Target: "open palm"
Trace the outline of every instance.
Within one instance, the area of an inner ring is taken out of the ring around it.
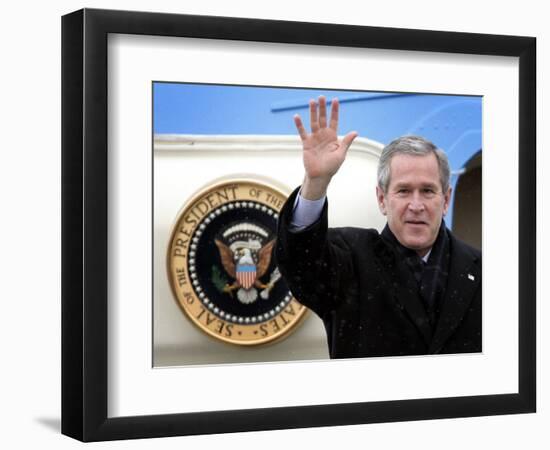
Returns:
[[[355,132],[348,133],[342,140],[338,141],[337,131],[338,125],[339,103],[337,99],[332,100],[330,123],[327,122],[326,99],[321,96],[318,104],[314,100],[310,100],[311,134],[307,133],[304,127],[300,116],[296,115],[294,120],[302,141],[303,149],[303,160],[306,176],[312,179],[326,179],[327,183],[338,170],[342,164],[346,156],[349,147],[357,135]]]

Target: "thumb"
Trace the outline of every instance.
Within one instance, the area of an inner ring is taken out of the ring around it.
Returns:
[[[347,151],[356,137],[359,135],[356,131],[351,131],[353,132],[348,133],[342,140],[341,144],[344,149],[344,151]]]

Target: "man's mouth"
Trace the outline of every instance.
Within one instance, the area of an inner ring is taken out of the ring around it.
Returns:
[[[427,225],[427,223],[423,221],[415,220],[409,220],[405,221],[406,224],[415,225]]]

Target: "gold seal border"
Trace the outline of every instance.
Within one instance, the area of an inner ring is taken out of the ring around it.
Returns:
[[[216,322],[221,325],[221,329],[217,332],[209,328],[207,324],[201,323],[200,318],[195,317],[184,303],[183,295],[178,292],[176,286],[177,282],[173,273],[173,257],[172,252],[174,240],[179,232],[179,225],[183,219],[184,214],[203,197],[210,192],[234,184],[246,184],[256,186],[262,189],[270,190],[278,195],[285,201],[291,191],[283,187],[278,187],[276,182],[260,176],[248,175],[226,176],[212,181],[196,191],[189,198],[179,210],[173,223],[166,251],[166,268],[167,280],[173,295],[174,299],[192,324],[205,334],[219,341],[241,347],[250,347],[276,343],[288,337],[296,330],[306,317],[309,310],[301,304],[293,297],[281,312],[262,322],[254,324],[236,324],[220,318],[209,311],[202,303],[196,294],[193,287],[190,287],[192,298],[203,310],[210,319],[210,323]],[[266,336],[255,339],[241,340],[224,336],[222,333],[224,326],[222,322],[230,325],[238,330],[251,330],[259,327]],[[186,254],[185,276],[191,283],[187,267],[189,258]],[[259,202],[270,207],[279,213],[282,206],[278,208],[261,201]],[[271,332],[267,332],[268,325],[275,330]],[[192,236],[197,228],[194,227]],[[208,316],[209,312],[213,316]]]

